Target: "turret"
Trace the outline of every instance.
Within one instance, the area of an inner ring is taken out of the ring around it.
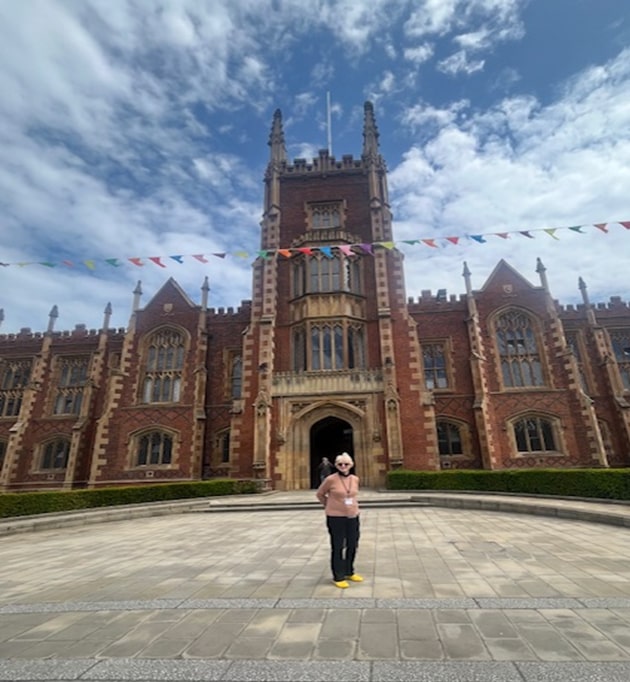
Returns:
[[[581,292],[583,301],[586,311],[587,319],[591,325],[595,325],[596,321],[595,314],[592,307],[588,296],[587,287],[581,276],[578,280],[578,285]]]
[[[282,124],[282,115],[280,109],[277,109],[274,113],[271,132],[268,143],[270,147],[270,163],[277,163],[286,162],[287,156],[284,134]]]
[[[201,308],[203,312],[207,311],[208,303],[208,295],[210,290],[208,277],[205,276],[201,289],[202,293]]]
[[[465,281],[466,292],[469,296],[472,292],[471,277],[471,273],[468,267],[467,262],[464,262],[464,267],[462,275]]]
[[[541,286],[545,289],[548,293],[549,291],[548,281],[546,275],[546,269],[542,262],[540,258],[537,258],[537,264],[536,271],[539,275],[541,283]]]
[[[139,310],[140,306],[140,299],[142,294],[141,281],[139,280],[133,292],[134,296],[133,301],[132,312],[134,313]]]
[[[104,311],[104,314],[102,330],[106,332],[109,328],[110,320],[111,320],[112,310],[111,302],[108,302]]]
[[[49,320],[47,329],[47,333],[50,334],[54,331],[54,327],[56,320],[59,316],[58,309],[57,305],[53,305],[53,306],[49,314]]]
[[[379,134],[375,121],[373,104],[367,100],[364,105],[364,119],[363,138],[364,138],[362,155],[364,159],[376,159],[379,154],[379,142],[378,144]]]

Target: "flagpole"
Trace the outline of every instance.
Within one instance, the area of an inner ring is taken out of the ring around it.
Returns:
[[[327,144],[328,152],[329,156],[332,156],[332,143],[331,120],[331,112],[330,91],[327,91],[327,137],[328,135]]]

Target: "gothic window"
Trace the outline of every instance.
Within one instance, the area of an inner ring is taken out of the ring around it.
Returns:
[[[437,429],[439,452],[440,455],[460,455],[464,453],[463,444],[463,440],[459,425],[453,422],[444,420],[438,420],[436,425]]]
[[[503,384],[506,388],[543,386],[542,365],[534,329],[531,318],[523,312],[513,310],[505,313],[496,319],[496,337],[501,366]]]
[[[136,462],[136,466],[148,466],[168,465],[172,463],[173,439],[171,435],[159,430],[141,434],[137,439]]]
[[[225,431],[218,436],[218,441],[220,461],[223,465],[229,463],[230,459],[230,431]]]
[[[80,414],[86,384],[88,377],[89,357],[58,357],[58,376],[57,389],[53,409],[54,415],[76,415]]]
[[[242,360],[241,356],[232,357],[230,382],[232,399],[237,399],[241,398],[242,390]]]
[[[446,363],[446,349],[444,343],[433,343],[431,344],[423,344],[422,348],[425,382],[426,388],[430,390],[448,388],[449,384]]]
[[[1,474],[4,464],[4,462],[6,454],[7,446],[7,442],[4,440],[0,440],[0,472]]]
[[[610,428],[607,422],[602,420],[598,420],[598,424],[603,445],[605,453],[607,457],[611,457],[614,453],[612,442],[611,433]]]
[[[309,221],[310,228],[315,230],[322,229],[336,229],[342,227],[342,203],[338,202],[313,203],[308,205]]]
[[[293,358],[293,367],[294,371],[303,371],[307,369],[306,362],[306,347],[305,332],[304,328],[300,327],[293,331],[293,346],[292,350]]]
[[[579,338],[579,331],[567,331],[565,335],[568,347],[570,348],[574,355],[578,369],[581,387],[584,393],[588,393],[588,389],[580,345]]]
[[[184,337],[181,333],[172,329],[162,329],[151,336],[147,347],[143,385],[143,402],[150,403],[178,402],[180,397],[185,349]]]
[[[532,415],[520,419],[513,424],[514,433],[517,451],[522,454],[533,453],[557,453],[558,449],[556,443],[556,424],[551,420],[541,416]]]
[[[308,256],[304,258],[295,259],[293,266],[293,293],[295,297],[308,293],[348,292],[355,294],[361,294],[361,285],[359,257],[336,254],[330,257],[322,254]]]
[[[13,417],[19,414],[22,402],[23,393],[29,382],[32,362],[31,359],[17,359],[15,360],[6,360],[0,367],[0,417]]]
[[[309,370],[314,371],[365,368],[365,349],[364,326],[359,323],[353,323],[346,320],[315,321],[305,327],[294,328],[292,353],[294,371],[300,371]]]
[[[70,440],[67,438],[59,437],[45,443],[42,448],[40,470],[64,470],[67,466],[70,448]]]
[[[611,330],[610,335],[614,356],[620,375],[624,389],[630,391],[630,329]]]

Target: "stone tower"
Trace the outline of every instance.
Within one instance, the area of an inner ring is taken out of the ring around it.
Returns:
[[[252,469],[279,489],[305,488],[316,484],[316,467],[322,456],[333,457],[346,450],[356,459],[356,470],[365,485],[382,486],[387,469],[402,463],[404,451],[425,453],[424,460],[413,463],[424,468],[436,468],[433,407],[423,394],[420,357],[414,321],[407,315],[401,252],[394,250],[385,163],[379,152],[378,133],[371,102],[364,105],[363,150],[360,159],[346,154],[339,161],[322,149],[314,160],[287,160],[281,112],[274,113],[270,139],[270,157],[265,176],[265,192],[259,256],[255,263],[251,322],[243,338],[243,410],[234,417],[231,430],[233,461],[244,474]]]

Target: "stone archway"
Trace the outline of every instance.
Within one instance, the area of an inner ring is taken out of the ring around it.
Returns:
[[[275,487],[279,490],[311,489],[317,482],[316,470],[322,456],[333,457],[344,451],[348,451],[356,462],[355,473],[360,477],[362,486],[371,487],[382,485],[383,475],[382,464],[383,450],[380,438],[373,438],[377,424],[375,404],[377,399],[368,399],[349,402],[341,400],[327,400],[306,403],[302,401],[292,404],[287,401],[285,414],[287,418],[286,427],[282,428],[283,440],[278,450],[275,471]]]
[[[352,426],[345,420],[329,415],[312,425],[310,431],[310,484],[312,489],[318,487],[319,481],[318,467],[321,461],[322,457],[326,456],[333,463],[335,457],[343,452],[347,452],[354,458],[353,433]]]

